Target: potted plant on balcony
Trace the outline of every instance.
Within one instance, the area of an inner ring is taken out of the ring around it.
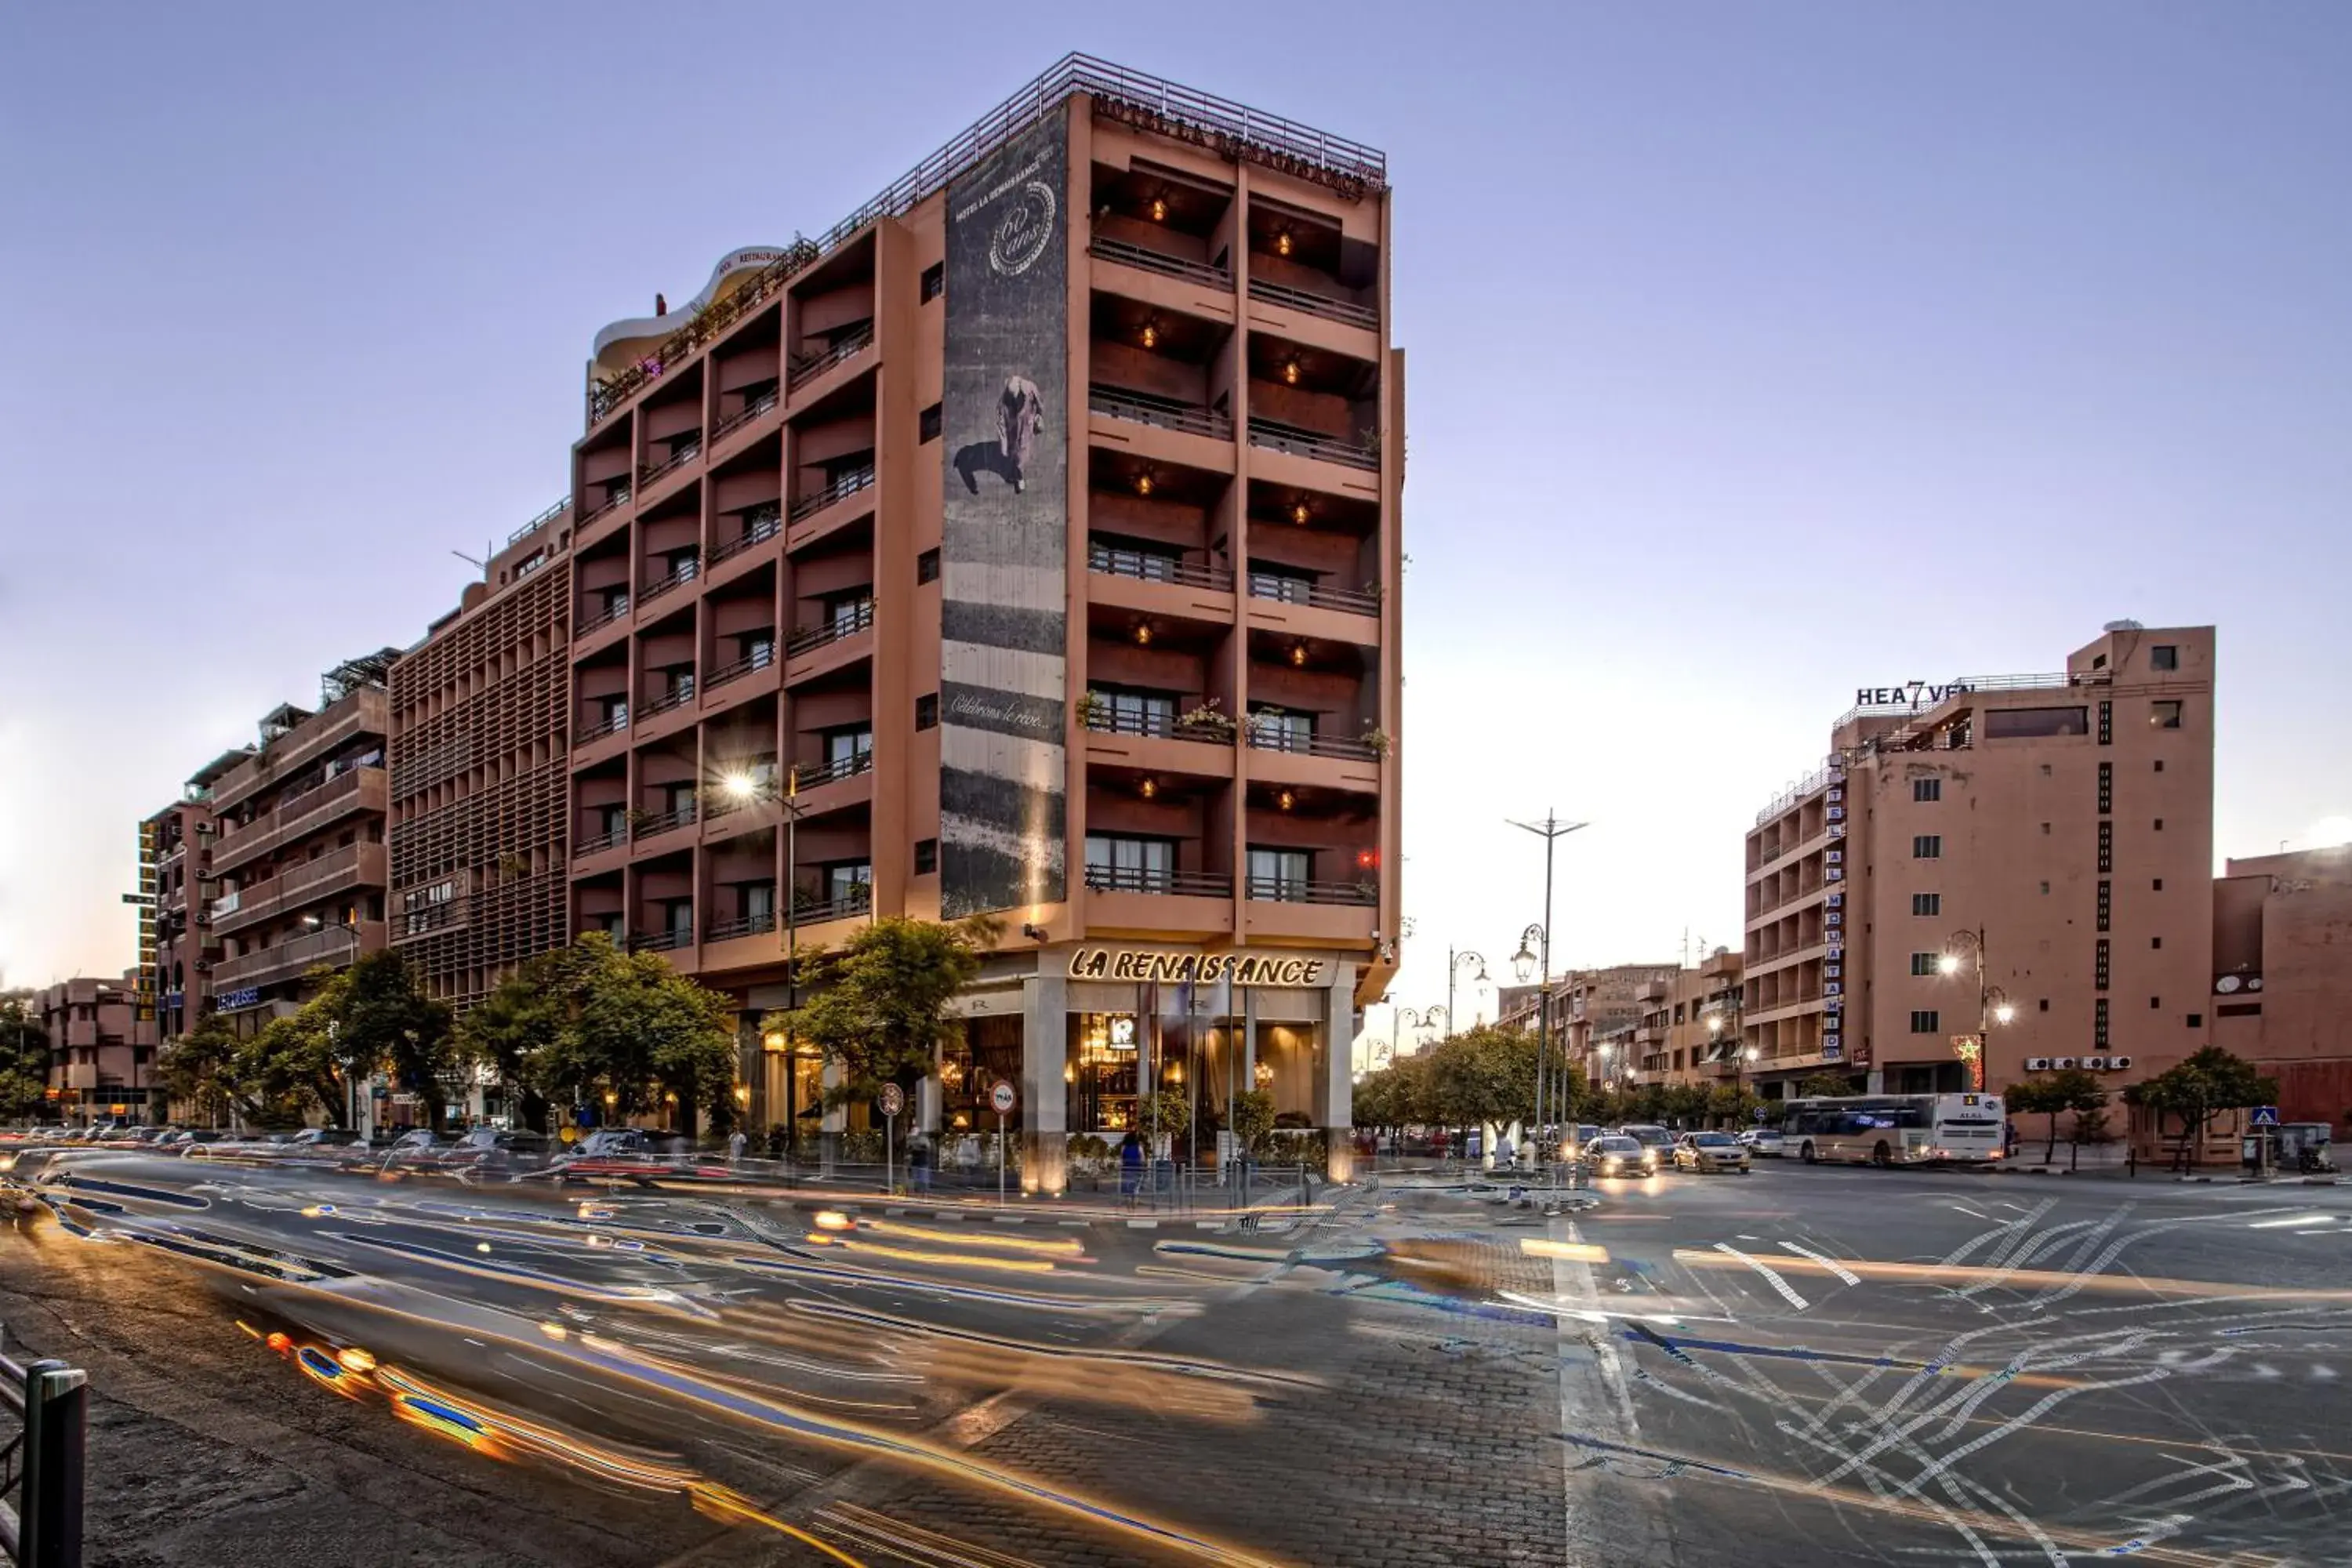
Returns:
[[[1078,719],[1082,727],[1090,731],[1108,731],[1111,726],[1111,708],[1108,700],[1100,691],[1089,689],[1081,698],[1078,704]]]
[[[1233,717],[1223,710],[1220,698],[1209,697],[1197,706],[1181,715],[1178,723],[1179,730],[1197,735],[1230,742],[1235,733],[1235,724]]]
[[[1360,737],[1361,743],[1370,750],[1376,758],[1385,759],[1390,752],[1392,742],[1385,730],[1375,724],[1365,729]]]

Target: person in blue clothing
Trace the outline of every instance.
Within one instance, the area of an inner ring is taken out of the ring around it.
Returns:
[[[1143,1163],[1143,1151],[1140,1140],[1136,1131],[1129,1130],[1120,1143],[1121,1190],[1122,1195],[1132,1195],[1139,1190]]]

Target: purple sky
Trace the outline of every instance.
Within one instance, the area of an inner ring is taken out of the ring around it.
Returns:
[[[0,387],[10,455],[0,534],[0,976],[17,984],[128,963],[134,820],[338,658],[419,637],[481,552],[558,494],[594,329],[697,289],[721,250],[822,230],[1066,48],[1081,48],[1385,147],[1397,187],[1394,336],[1410,353],[1406,961],[1398,1002],[1441,1003],[1448,942],[1502,959],[1539,909],[1539,859],[1505,814],[1591,818],[1560,852],[1559,963],[1673,957],[1685,938],[1738,942],[1741,835],[1759,805],[1815,763],[1858,683],[2053,668],[2109,617],[2221,627],[2218,849],[2263,853],[2352,810],[2352,750],[2338,652],[2352,546],[2352,8],[2339,4],[1737,4],[1523,6],[1475,26],[1461,6],[1258,4],[1188,38],[1143,8],[709,5],[14,6],[0,19],[3,277],[18,368]]]

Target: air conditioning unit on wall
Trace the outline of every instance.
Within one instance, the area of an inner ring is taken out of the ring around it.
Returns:
[[[2122,1071],[2130,1069],[2133,1064],[2133,1058],[2128,1056],[2112,1056],[2106,1059],[2109,1070]]]
[[[2044,1057],[2035,1057],[2025,1058],[2024,1067],[2028,1072],[2048,1071],[2052,1066],[2051,1058]]]
[[[2061,1057],[2053,1059],[2052,1066],[2058,1070],[2070,1070],[2078,1067],[2078,1058],[2072,1057]]]
[[[2084,1069],[2096,1071],[2105,1069],[2108,1058],[2104,1056],[2090,1056],[2082,1058],[2082,1066]]]

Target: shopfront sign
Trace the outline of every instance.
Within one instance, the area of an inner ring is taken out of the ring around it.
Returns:
[[[1914,710],[1934,707],[1949,698],[1970,693],[1973,686],[1966,681],[1954,680],[1944,684],[1932,684],[1918,680],[1911,680],[1892,686],[1857,689],[1855,701],[1857,706],[1867,708],[1906,707]]]
[[[1234,952],[1168,952],[1104,947],[1081,947],[1072,952],[1066,974],[1073,980],[1209,984],[1225,983],[1246,986],[1319,987],[1327,984],[1328,961],[1322,959]]]

